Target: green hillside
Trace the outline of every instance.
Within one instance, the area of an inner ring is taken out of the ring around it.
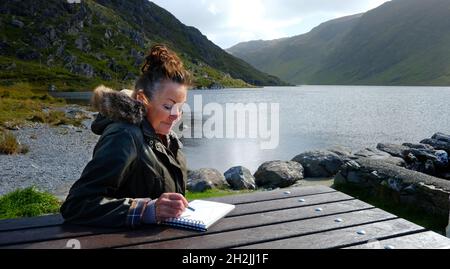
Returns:
[[[271,41],[264,41],[255,48],[255,43],[240,44],[229,49],[232,54],[245,60],[261,70],[277,76],[291,83],[298,84],[352,84],[375,85],[450,85],[450,2],[446,0],[393,0],[364,14],[347,17],[327,22],[317,27],[307,34],[285,39],[270,46]]]
[[[0,80],[1,85],[9,85],[21,82],[29,83],[39,89],[55,88],[59,90],[90,90],[96,85],[102,83],[115,87],[130,87],[139,72],[145,54],[154,43],[165,43],[181,56],[189,70],[194,74],[196,87],[202,88],[219,86],[232,87],[242,87],[268,85],[285,85],[279,78],[262,73],[243,61],[228,54],[210,41],[196,29],[183,24],[167,11],[146,0],[130,0],[126,1],[114,0],[84,0],[79,4],[70,4],[62,0],[34,1],[29,0],[21,1],[6,0],[0,2],[0,65],[1,69]]]

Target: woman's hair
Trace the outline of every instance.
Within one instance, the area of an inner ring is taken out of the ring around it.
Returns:
[[[138,90],[143,90],[145,95],[152,100],[153,95],[159,88],[159,83],[166,80],[189,86],[191,86],[191,75],[184,67],[182,62],[178,56],[164,45],[159,44],[152,47],[149,53],[145,58],[145,62],[141,69],[142,74],[136,82],[134,96],[135,96]]]

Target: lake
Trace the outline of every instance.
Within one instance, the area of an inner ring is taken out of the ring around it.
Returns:
[[[207,168],[215,168],[222,172],[233,166],[242,165],[250,169],[252,173],[265,161],[276,160],[290,160],[297,155],[308,150],[323,149],[337,145],[347,147],[354,151],[367,147],[376,147],[377,143],[390,143],[419,142],[423,139],[431,137],[436,132],[450,133],[450,87],[396,87],[374,86],[299,86],[295,87],[268,87],[257,89],[195,90],[189,91],[187,103],[193,112],[195,122],[199,123],[200,133],[212,115],[224,120],[224,134],[232,124],[236,129],[241,120],[230,124],[230,119],[225,117],[227,110],[227,104],[254,104],[259,113],[267,112],[267,125],[271,126],[271,116],[277,119],[279,128],[268,129],[273,136],[278,135],[277,147],[265,148],[260,145],[269,139],[258,134],[256,138],[247,136],[243,138],[183,138],[184,148],[190,169]],[[61,97],[69,98],[71,102],[75,100],[87,100],[91,93],[62,93]],[[245,125],[250,127],[253,122],[248,114]],[[270,111],[271,104],[278,105],[278,111]],[[208,105],[212,113],[206,116],[204,110]],[[193,100],[201,98],[202,104],[197,106]],[[268,112],[259,106],[267,103]],[[257,121],[259,129],[262,123]],[[222,106],[222,111],[216,110]],[[216,116],[223,112],[223,116]]]

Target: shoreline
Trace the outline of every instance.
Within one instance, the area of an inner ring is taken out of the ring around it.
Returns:
[[[4,195],[16,190],[34,186],[41,190],[49,192],[57,197],[61,200],[64,200],[70,188],[75,181],[79,179],[84,168],[91,159],[94,148],[100,136],[95,135],[87,126],[82,127],[78,127],[67,125],[54,127],[47,124],[30,122],[19,128],[12,131],[20,143],[29,146],[29,152],[24,155],[19,154],[13,155],[0,155],[1,164],[0,177],[0,196]],[[320,179],[312,178],[306,178],[301,182],[297,186],[322,185],[330,186],[334,183],[332,178],[324,178]]]

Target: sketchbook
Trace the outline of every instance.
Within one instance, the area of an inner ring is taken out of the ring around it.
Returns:
[[[206,231],[212,225],[232,211],[235,207],[234,205],[230,204],[223,203],[203,200],[195,200],[190,202],[188,206],[180,217],[176,218],[171,218],[167,220],[162,222],[162,224],[182,228],[195,230],[200,231]]]

